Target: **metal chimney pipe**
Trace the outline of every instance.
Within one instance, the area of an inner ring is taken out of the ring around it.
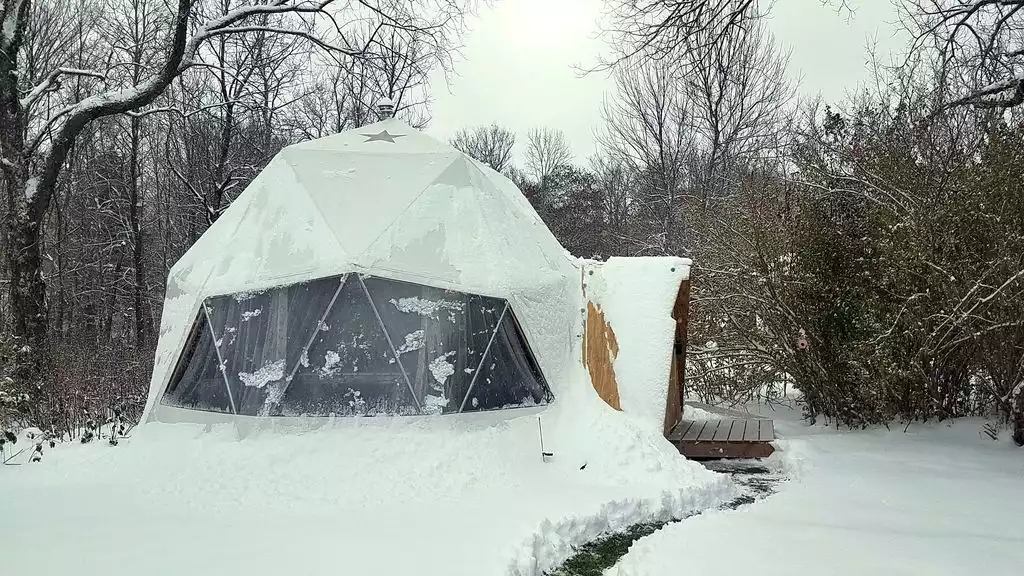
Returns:
[[[385,120],[394,117],[395,111],[395,104],[390,98],[384,97],[377,103],[377,113],[379,120]]]

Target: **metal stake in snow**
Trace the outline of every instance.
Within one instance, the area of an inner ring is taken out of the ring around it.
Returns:
[[[542,461],[546,462],[546,457],[552,457],[554,453],[545,451],[541,418],[539,415],[537,418],[538,422],[538,426]]]

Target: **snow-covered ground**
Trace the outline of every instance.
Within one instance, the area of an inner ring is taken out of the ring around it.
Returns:
[[[783,460],[795,476],[777,494],[737,510],[708,512],[665,528],[635,543],[617,565],[606,573],[610,576],[676,576],[684,572],[773,575],[824,574],[832,576],[897,575],[962,575],[1007,576],[1024,574],[1024,451],[1004,440],[998,444],[980,435],[981,421],[912,426],[909,430],[838,431],[823,426],[809,427],[801,424],[793,411],[759,408],[755,411],[774,419],[787,454]]]
[[[203,574],[256,576],[290,574],[537,575],[570,556],[573,546],[640,521],[665,519],[713,506],[734,495],[729,479],[681,458],[671,445],[609,408],[566,403],[543,411],[545,447],[556,454],[546,463],[540,457],[537,416],[527,409],[512,419],[509,412],[434,418],[339,419],[328,428],[300,433],[264,430],[240,438],[231,426],[206,428],[192,424],[146,424],[115,448],[103,443],[59,446],[46,452],[42,463],[0,469],[0,573],[15,575],[164,575]],[[559,418],[558,409],[574,411]]]

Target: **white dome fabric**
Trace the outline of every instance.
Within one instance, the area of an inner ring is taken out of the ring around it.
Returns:
[[[208,420],[218,415],[165,406],[159,403],[205,298],[241,292],[254,291],[352,272],[508,300],[557,400],[560,383],[571,381],[579,368],[580,272],[575,259],[564,250],[512,182],[446,144],[435,140],[392,118],[373,125],[284,148],[171,270],[145,418],[159,420]]]

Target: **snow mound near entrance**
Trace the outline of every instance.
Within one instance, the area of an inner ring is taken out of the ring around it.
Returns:
[[[324,419],[319,429],[250,430],[241,438],[237,427],[184,424],[148,424],[116,448],[101,444],[57,446],[42,463],[0,472],[0,541],[5,542],[4,573],[47,575],[81,573],[169,575],[198,574],[349,574],[538,575],[569,557],[573,546],[637,522],[671,517],[713,505],[732,495],[730,481],[680,457],[666,440],[643,430],[593,397],[590,404],[557,404],[548,409],[442,417]],[[555,456],[541,461],[538,414],[547,450]]]

